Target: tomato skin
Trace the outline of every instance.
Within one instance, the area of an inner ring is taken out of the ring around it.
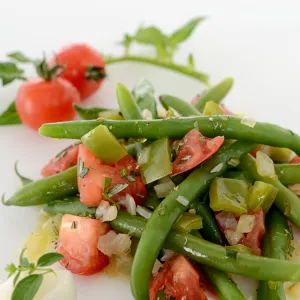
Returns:
[[[296,155],[288,162],[291,164],[299,164],[300,162],[300,157],[297,155]]]
[[[61,157],[55,157],[50,160],[43,168],[41,171],[42,176],[47,177],[61,172],[77,164],[78,157],[78,153],[79,145],[72,145],[65,150],[64,149],[65,154]]]
[[[44,123],[66,121],[71,120],[75,117],[75,112],[73,108],[73,103],[80,104],[80,95],[74,86],[66,80],[62,78],[57,78],[46,81],[41,78],[33,78],[35,79],[30,79],[24,82],[19,89],[16,98],[16,109],[23,123],[36,130]]]
[[[191,100],[191,104],[195,104],[200,98],[200,95],[198,95],[194,96]]]
[[[205,300],[206,298],[205,294],[200,285],[200,277],[199,275],[191,263],[183,256],[179,255],[172,258],[168,261],[163,264],[162,270],[158,273],[154,275],[150,283],[149,290],[149,296],[150,300],[156,300],[156,295],[159,290],[163,290],[168,300],[172,297],[179,300]]]
[[[66,46],[59,50],[49,63],[49,66],[52,67],[58,62],[62,64],[67,66],[65,72],[61,76],[69,81],[76,87],[80,94],[81,99],[83,100],[87,98],[97,91],[100,86],[101,86],[103,79],[98,80],[100,81],[88,80],[86,79],[85,75],[88,65],[90,65],[104,68],[105,65],[104,60],[98,51],[90,46],[86,44],[82,43],[75,43]]]
[[[57,248],[57,252],[65,256],[60,262],[63,266],[74,274],[85,275],[91,275],[100,271],[108,265],[109,261],[108,257],[98,250],[97,246],[99,237],[106,234],[110,229],[109,225],[98,220],[84,217],[81,217],[65,214],[62,219],[62,223],[59,234],[59,243]]]
[[[132,176],[135,178],[135,182],[128,182],[125,178],[121,176],[121,169],[130,167],[132,170],[137,167],[136,163],[134,159],[126,156],[123,158],[113,166],[104,165],[102,161],[96,158],[91,151],[82,144],[80,144],[79,147],[78,159],[81,159],[84,163],[84,167],[89,168],[88,173],[82,178],[78,176],[78,187],[80,194],[80,200],[88,206],[98,206],[101,200],[107,199],[103,196],[105,176],[112,179],[110,188],[115,185],[127,183],[128,187],[111,198],[118,202],[118,198],[126,195],[126,193],[130,194],[135,200],[137,204],[141,204],[144,200],[147,193],[145,185],[140,176]],[[139,194],[145,195],[140,198]],[[123,165],[126,164],[126,167]]]
[[[204,161],[214,154],[222,145],[224,141],[224,136],[218,136],[212,139],[204,137],[200,132],[195,129],[193,129],[187,133],[180,144],[183,144],[179,148],[177,156],[173,164],[173,168],[171,176],[177,175],[192,169],[197,166]],[[191,157],[185,160],[184,157]]]

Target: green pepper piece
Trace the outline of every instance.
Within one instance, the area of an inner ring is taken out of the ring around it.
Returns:
[[[119,110],[105,110],[107,111],[103,111],[98,113],[98,117],[105,118],[103,119],[118,120],[124,120],[123,116],[122,115]]]
[[[235,179],[221,178],[216,177],[213,181],[210,188],[209,192],[210,200],[210,207],[215,211],[226,211],[231,212],[238,216],[242,214],[247,212],[247,207],[246,203],[248,196],[248,189],[247,185],[244,181]]]
[[[172,172],[171,154],[168,137],[164,137],[157,140],[150,145],[144,148],[139,155],[138,159],[138,163],[144,182],[147,184],[164,177],[168,175]]]
[[[248,247],[241,244],[237,244],[237,245],[230,246],[226,246],[226,249],[230,249],[235,251],[239,253],[253,254],[252,253],[252,249]]]
[[[98,158],[104,161],[104,163],[111,164],[119,160],[127,154],[125,147],[121,145],[115,137],[110,132],[107,127],[103,125],[100,125],[95,128],[86,134],[81,138],[82,143]]]
[[[184,212],[181,215],[174,224],[172,228],[175,230],[176,230],[188,233],[192,231],[193,230],[198,230],[202,228],[202,217],[198,215],[196,215],[189,213]]]
[[[271,156],[272,160],[281,162],[285,162],[289,161],[291,156],[292,152],[291,150],[287,148],[271,147],[271,153],[270,158]]]
[[[223,111],[217,103],[211,100],[207,102],[206,103],[203,111],[203,115],[207,116],[214,115],[222,115],[224,114]]]
[[[226,178],[230,178],[235,179],[242,180],[247,184],[248,188],[252,186],[252,181],[249,177],[247,173],[248,172],[242,171],[226,171],[223,176]]]
[[[248,208],[249,208],[254,211],[260,208],[262,208],[266,214],[272,205],[277,195],[278,189],[272,185],[261,181],[256,181],[253,186],[249,189],[249,195],[247,204]]]

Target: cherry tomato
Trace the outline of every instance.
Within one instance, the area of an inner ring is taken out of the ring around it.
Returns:
[[[82,100],[87,98],[91,95],[96,92],[102,83],[104,75],[104,70],[98,70],[97,74],[91,77],[87,76],[88,66],[104,68],[104,60],[100,54],[100,52],[88,45],[83,43],[76,43],[64,47],[56,53],[55,57],[49,62],[49,66],[52,67],[58,62],[61,64],[66,65],[66,71],[60,76],[68,80],[76,87],[80,94]]]
[[[133,197],[138,204],[143,202],[147,193],[145,185],[142,180],[141,176],[131,175],[131,180],[128,180],[121,175],[121,169],[125,168],[125,169],[134,171],[137,167],[136,163],[133,158],[129,157],[123,158],[118,164],[118,162],[113,166],[104,165],[101,161],[95,157],[91,151],[82,144],[79,147],[78,159],[82,161],[84,168],[88,169],[87,173],[83,176],[80,176],[80,169],[78,176],[78,186],[80,194],[80,200],[85,204],[89,206],[95,206],[99,205],[100,201],[106,199],[103,195],[105,178],[112,178],[111,184],[108,190],[117,184],[122,184],[127,183],[128,187],[112,197],[113,200],[117,201],[120,197],[124,196],[128,193]],[[126,163],[127,167],[124,167],[124,163]],[[133,177],[133,181],[131,181]]]
[[[245,237],[242,238],[239,243],[244,245],[252,249],[254,255],[261,255],[262,249],[262,243],[263,237],[265,233],[265,216],[263,211],[260,207],[260,209],[253,213],[247,213],[255,216],[255,222],[254,226],[250,232],[245,234]]]
[[[16,109],[23,123],[36,130],[44,123],[66,121],[71,120],[75,117],[75,112],[73,108],[73,103],[80,103],[80,95],[74,86],[66,80],[62,78],[57,78],[47,81],[41,78],[36,78],[34,79],[30,79],[24,82],[19,89],[16,98]]]
[[[300,162],[300,157],[297,155],[296,155],[288,162],[291,164],[299,164]]]
[[[185,172],[194,168],[201,163],[207,159],[211,156],[220,148],[224,141],[224,136],[219,136],[212,139],[204,137],[200,132],[194,129],[187,133],[179,145],[179,148],[177,156],[173,164],[172,176]]]
[[[91,275],[100,271],[108,265],[109,261],[108,257],[98,250],[97,246],[99,237],[106,234],[110,229],[109,225],[98,220],[84,217],[80,217],[66,214],[62,217],[62,222],[59,234],[59,240],[57,252],[65,256],[60,262],[63,266],[74,274],[87,275]]]
[[[200,285],[200,277],[199,275],[193,266],[185,257],[180,255],[172,258],[168,261],[164,263],[161,271],[154,275],[150,283],[149,292],[149,296],[150,300],[156,300],[156,296],[158,291],[163,290],[163,291],[169,300],[172,296],[176,299],[195,300],[205,300],[206,298],[205,294]]]
[[[66,149],[62,151],[49,161],[47,165],[44,166],[41,172],[42,176],[46,177],[49,176],[59,173],[77,164],[78,156],[78,151],[79,145],[71,145]]]
[[[191,103],[191,104],[195,104],[200,98],[200,95],[196,95],[196,96],[192,98]]]

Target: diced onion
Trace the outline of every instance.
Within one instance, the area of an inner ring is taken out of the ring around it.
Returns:
[[[183,196],[179,195],[176,199],[178,202],[185,206],[188,206],[189,202],[188,199],[187,199]]]
[[[163,108],[161,108],[158,112],[158,116],[161,118],[166,118],[166,114],[168,112]]]
[[[228,164],[234,167],[237,167],[238,166],[240,162],[238,158],[231,158],[228,162]]]
[[[215,173],[221,171],[222,167],[223,167],[223,163],[220,163],[214,167],[210,172],[211,173]]]
[[[157,273],[158,273],[158,272],[163,265],[162,264],[157,258],[156,260],[153,267],[152,272],[153,275]]]
[[[152,112],[148,109],[143,109],[142,111],[142,115],[143,119],[148,120],[152,120],[153,118]]]
[[[155,191],[158,198],[163,198],[167,197],[170,192],[175,188],[175,185],[172,180],[169,180],[169,181],[155,185],[154,188]]]
[[[271,158],[263,152],[262,151],[258,151],[256,154],[256,165],[257,171],[260,176],[267,177],[275,179],[277,178],[277,176],[275,172],[274,164]]]
[[[227,240],[230,245],[234,245],[238,244],[242,237],[243,239],[244,235],[243,233],[240,233],[230,229],[228,229],[224,231],[225,235],[225,236]]]
[[[216,218],[218,222],[220,225],[224,230],[229,229],[235,230],[236,226],[237,226],[237,222],[235,217],[234,216],[231,212],[227,212],[223,211],[216,215]]]
[[[259,147],[259,151],[261,151],[268,155],[270,157],[272,152],[272,148],[270,146],[266,145],[262,145]]]
[[[299,184],[289,185],[288,188],[298,196],[300,196],[300,184],[298,183]]]
[[[256,121],[248,116],[244,116],[241,121],[241,124],[245,125],[249,127],[254,128],[256,124]]]
[[[188,212],[191,214],[196,214],[196,210],[194,209],[190,209]]]
[[[118,211],[116,206],[110,206],[109,202],[107,201],[102,200],[96,210],[96,218],[102,221],[102,222],[111,221],[117,218]]]
[[[243,233],[247,233],[251,232],[254,226],[255,222],[255,217],[254,215],[250,215],[244,214],[245,215],[241,215],[236,228],[236,232]]]
[[[100,236],[99,240],[98,241],[98,249],[104,254],[109,256],[114,255],[120,255],[124,254],[129,253],[131,245],[131,240],[129,235],[127,234],[120,234],[122,233],[117,234],[112,230],[110,230],[106,235]]]
[[[138,214],[146,219],[149,219],[151,217],[152,213],[150,210],[142,206],[140,206],[138,205],[136,209],[136,211]]]
[[[289,287],[288,285],[287,290],[288,293],[286,293],[292,297],[294,298],[292,299],[300,299],[300,282],[292,282],[294,283],[289,283]]]
[[[164,249],[164,254],[161,259],[161,261],[166,261],[172,258],[176,253],[172,250],[168,249]]]
[[[123,197],[119,198],[119,202],[120,204],[125,206],[128,213],[132,215],[136,215],[136,204],[133,197],[131,195],[127,194]]]

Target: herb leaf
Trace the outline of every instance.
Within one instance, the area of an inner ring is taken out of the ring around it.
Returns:
[[[109,110],[108,109],[100,107],[82,107],[75,104],[74,103],[73,107],[77,113],[78,113],[81,118],[81,119],[88,120],[96,119],[99,117],[99,113],[105,111]]]
[[[21,63],[33,63],[31,62],[35,63],[35,60],[33,60],[19,51],[14,51],[16,52],[12,52],[7,55],[8,57],[13,59]]]
[[[12,276],[17,271],[17,267],[12,263],[8,265],[7,265],[5,269],[5,271],[9,273],[8,276],[8,278]]]
[[[106,189],[110,187],[112,180],[112,178],[106,177],[104,179],[104,191],[108,190]]]
[[[226,257],[229,258],[236,260],[237,258],[237,251],[230,249],[226,249]]]
[[[129,49],[132,43],[132,38],[129,34],[125,34],[124,37],[123,41],[120,42],[120,44],[124,46],[125,50],[125,55],[127,55],[129,51]]]
[[[192,53],[190,53],[188,57],[188,65],[190,69],[194,69],[194,65],[195,67],[194,62],[194,58]]]
[[[5,111],[4,110],[0,116],[0,125],[7,125],[20,124],[22,123],[16,110],[15,104],[14,100],[7,108]]]
[[[18,161],[16,161],[14,167],[15,172],[17,176],[18,176],[21,181],[23,185],[24,186],[34,181],[30,179],[21,175],[19,172],[17,167]]]
[[[40,267],[44,267],[49,266],[63,259],[64,257],[64,256],[58,253],[54,252],[50,252],[43,255],[38,259],[37,266]]]
[[[84,163],[82,159],[80,158],[79,159],[78,171],[78,175],[80,178],[84,178],[87,174],[89,171],[89,169],[85,167],[84,168]]]
[[[177,45],[188,39],[196,28],[198,24],[204,20],[206,18],[204,17],[200,17],[193,19],[187,23],[177,30],[170,36],[168,41],[170,46],[175,49]]]
[[[128,187],[128,184],[126,183],[124,184],[117,184],[111,188],[108,192],[108,196],[111,197],[117,194]]]
[[[41,285],[43,280],[43,276],[40,274],[33,274],[35,275],[30,275],[22,279],[16,286],[12,295],[12,296],[11,300],[32,300]]]
[[[18,68],[15,63],[11,62],[0,62],[0,79],[2,79],[2,82],[3,86],[12,82],[17,79],[21,79],[23,80],[27,79],[23,76],[24,70]]]

